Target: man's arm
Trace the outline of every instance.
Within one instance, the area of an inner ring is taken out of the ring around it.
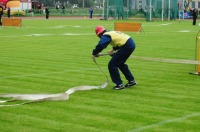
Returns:
[[[93,50],[92,55],[97,55],[99,53],[108,46],[111,41],[111,37],[108,35],[103,35],[97,45],[95,49]]]

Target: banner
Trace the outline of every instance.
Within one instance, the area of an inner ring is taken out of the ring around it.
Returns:
[[[183,12],[185,13],[181,12],[180,11],[179,17],[180,15],[180,19],[183,19],[183,13],[184,15],[184,19],[189,19],[193,17],[191,15],[190,12]]]

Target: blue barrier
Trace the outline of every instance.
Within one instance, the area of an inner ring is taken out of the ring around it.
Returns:
[[[190,12],[180,12],[179,17],[180,15],[180,19],[183,19],[183,13],[184,15],[184,19],[188,19],[193,17],[191,16]]]

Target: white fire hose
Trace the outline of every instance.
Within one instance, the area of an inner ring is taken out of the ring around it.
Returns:
[[[67,100],[69,99],[69,95],[77,91],[86,90],[98,89],[102,89],[108,86],[108,78],[104,71],[102,69],[98,64],[95,59],[96,58],[92,58],[94,62],[98,67],[103,74],[104,74],[106,78],[106,82],[100,86],[79,86],[71,88],[64,93],[52,94],[0,94],[0,97],[3,98],[13,98],[9,100],[0,100],[0,107],[11,106],[16,106],[30,103],[46,101],[52,101]],[[162,62],[172,63],[185,64],[200,64],[200,61],[194,60],[182,60],[168,59],[152,58],[146,57],[130,56],[134,58],[134,59],[151,61]],[[6,103],[16,101],[18,100],[23,100],[27,101],[27,102],[16,104],[5,104],[5,105],[2,103]],[[107,53],[102,53],[98,55],[101,56],[102,56],[111,55]]]
[[[86,90],[98,89],[102,89],[108,86],[108,78],[104,71],[102,69],[98,64],[95,59],[96,58],[92,58],[94,62],[98,67],[103,74],[104,74],[106,78],[106,82],[100,86],[79,86],[71,88],[64,93],[52,94],[0,94],[0,97],[3,98],[13,98],[9,100],[0,100],[0,107],[18,106],[21,105],[37,102],[48,101],[56,101],[67,100],[69,99],[69,95],[77,91]],[[9,104],[7,103],[17,101],[20,100],[25,100],[26,102],[15,104]]]

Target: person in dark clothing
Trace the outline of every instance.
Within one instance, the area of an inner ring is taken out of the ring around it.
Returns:
[[[62,10],[61,14],[65,14],[65,5],[63,3],[62,8]]]
[[[192,13],[193,19],[193,25],[196,25],[197,14],[197,10],[195,8]]]
[[[48,7],[46,7],[45,10],[46,15],[46,19],[50,18],[49,17],[49,14],[50,12]]]
[[[136,85],[135,79],[134,78],[130,70],[129,69],[127,64],[124,64],[135,49],[135,43],[132,38],[128,35],[118,31],[108,31],[102,26],[97,26],[95,30],[96,31],[96,35],[100,38],[100,40],[96,46],[92,53],[92,57],[99,57],[99,53],[104,49],[110,44],[112,47],[112,48],[109,52],[108,50],[108,54],[112,56],[112,57],[108,65],[109,72],[112,80],[112,81],[117,85],[112,88],[115,90],[119,90]],[[125,77],[128,82],[126,85],[123,85],[123,81],[121,80],[119,71],[118,68],[123,73]]]
[[[92,6],[89,10],[90,15],[90,19],[92,19],[93,11]]]
[[[10,10],[11,12],[9,5],[7,9],[7,15],[9,19],[10,17]]]
[[[0,26],[2,26],[2,21],[1,21],[3,14],[3,6],[1,2],[0,4]]]

